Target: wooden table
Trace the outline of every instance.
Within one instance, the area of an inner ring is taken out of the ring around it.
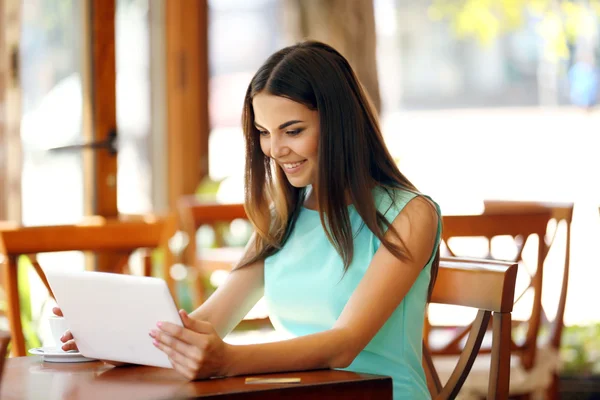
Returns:
[[[104,399],[112,400],[159,399],[265,399],[346,399],[392,399],[392,379],[387,377],[334,370],[324,370],[295,373],[263,375],[273,377],[301,377],[301,384],[246,384],[244,377],[223,378],[189,382],[178,375],[174,370],[139,366],[132,366],[115,368],[101,362],[73,363],[43,363],[39,357],[19,357],[8,359],[0,387],[0,399],[5,400],[61,399],[72,400],[83,399],[87,400]]]

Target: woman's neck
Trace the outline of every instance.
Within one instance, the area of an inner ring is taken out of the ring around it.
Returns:
[[[311,187],[307,189],[308,191],[305,197],[303,205],[306,208],[316,211],[320,209],[318,201],[318,197],[315,189],[311,185]],[[352,200],[348,191],[346,193],[346,205],[352,205]]]
[[[306,208],[317,211],[319,210],[318,197],[317,199],[316,191],[312,187],[308,189],[308,193],[305,197],[303,206]]]

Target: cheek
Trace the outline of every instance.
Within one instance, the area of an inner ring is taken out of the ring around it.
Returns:
[[[270,157],[270,148],[269,141],[261,139],[259,143],[262,151],[266,156]]]
[[[319,147],[318,138],[314,138],[316,139],[311,140],[307,147],[307,155],[308,155],[316,160],[318,157],[318,151]]]

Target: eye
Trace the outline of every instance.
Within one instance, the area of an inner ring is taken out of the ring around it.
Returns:
[[[262,136],[266,136],[270,133],[268,131],[264,130],[258,130],[258,131],[261,137]]]
[[[286,135],[287,134],[291,136],[294,136],[299,134],[300,133],[305,129],[303,128],[298,128],[298,129],[286,131]]]

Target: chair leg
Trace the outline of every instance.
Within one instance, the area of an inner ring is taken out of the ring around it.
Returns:
[[[43,270],[41,266],[35,257],[30,256],[30,260],[35,271],[42,282],[46,288],[51,298],[55,300],[55,297]]]
[[[552,380],[550,385],[546,391],[546,400],[558,400],[559,398],[559,379],[558,374],[554,373],[552,377]]]
[[[18,269],[17,258],[13,256],[8,256],[8,262],[5,264],[4,279],[6,287],[7,301],[7,313],[12,340],[12,355],[16,357],[25,356],[25,341],[22,328],[18,287]]]
[[[152,258],[151,253],[150,251],[146,251],[143,257],[143,275],[147,277],[151,277],[152,275]]]

